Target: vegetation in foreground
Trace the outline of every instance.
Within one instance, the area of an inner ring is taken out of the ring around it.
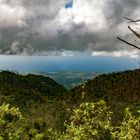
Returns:
[[[125,110],[123,119],[117,126],[112,124],[112,116],[113,112],[111,112],[109,108],[103,100],[100,101],[96,103],[82,103],[79,108],[74,110],[73,113],[68,122],[65,123],[66,130],[62,132],[58,132],[54,130],[50,129],[47,129],[43,132],[40,130],[44,127],[42,123],[36,124],[36,127],[27,127],[26,120],[26,119],[22,117],[22,115],[19,110],[19,109],[12,107],[11,109],[8,104],[4,104],[0,106],[0,139],[3,140],[31,140],[84,140],[139,140],[140,138],[140,111],[138,111],[138,116],[136,117],[132,115],[132,114],[127,107]]]
[[[58,84],[54,81],[52,79],[41,76],[31,75],[24,76],[6,71],[0,73],[0,140],[6,140],[10,139],[13,140],[74,140],[110,140],[140,140],[140,116],[139,112],[140,108],[140,98],[139,94],[140,89],[139,85],[140,81],[140,70],[136,70],[134,71],[130,71],[115,73],[108,75],[102,75],[70,91],[68,91],[62,86]]]

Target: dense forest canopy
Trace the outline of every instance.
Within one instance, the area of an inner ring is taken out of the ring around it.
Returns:
[[[83,84],[69,91],[65,89],[62,85],[60,85],[53,80],[47,77],[39,76],[31,74],[23,76],[17,73],[6,71],[0,72],[0,126],[0,138],[5,140],[9,138],[13,139],[13,140],[17,139],[46,140],[50,139],[59,140],[65,140],[76,139],[80,140],[95,139],[114,139],[135,140],[139,139],[140,135],[139,128],[140,121],[139,117],[140,99],[140,86],[139,88],[140,80],[140,70],[138,70],[119,72],[118,73],[106,74],[101,75],[92,80],[90,80]]]

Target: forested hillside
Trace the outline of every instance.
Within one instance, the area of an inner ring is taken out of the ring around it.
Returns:
[[[113,123],[118,123],[122,118],[123,114],[122,112],[124,111],[125,107],[130,107],[132,112],[135,114],[140,107],[140,69],[136,69],[138,70],[132,70],[121,72],[108,74],[104,74],[99,76],[92,80],[90,80],[82,85],[79,86],[71,90],[73,93],[73,97],[74,95],[75,102],[81,103],[82,100],[83,102],[82,95],[80,99],[79,98],[79,97],[82,93],[84,97],[84,101],[90,102],[94,102],[99,101],[102,99],[107,102],[113,112],[114,112]]]
[[[104,74],[99,76],[92,80],[90,80],[84,84],[77,87],[71,90],[75,93],[76,97],[77,96],[83,92],[85,93],[85,98],[88,100],[95,101],[101,99],[101,98],[105,100],[106,102],[111,103],[119,102],[124,103],[134,103],[138,101],[140,101],[140,69],[132,71],[131,70],[122,72],[121,72],[109,74]]]
[[[9,103],[11,106],[18,107],[24,115],[28,120],[28,124],[33,126],[35,122],[39,120],[40,121],[46,126],[49,127],[54,127],[58,126],[61,130],[62,129],[66,114],[65,113],[66,108],[65,101],[65,95],[68,91],[61,85],[60,85],[53,80],[47,77],[39,76],[30,74],[25,76],[20,75],[17,73],[6,71],[2,71],[4,72],[0,72],[0,105],[4,103]]]
[[[107,139],[114,140],[124,138],[123,140],[135,140],[139,139],[140,135],[140,114],[138,113],[140,109],[140,70],[138,70],[119,72],[118,73],[106,74],[101,75],[69,91],[68,91],[61,85],[57,83],[53,80],[47,77],[36,75],[31,74],[24,76],[17,73],[6,71],[0,72],[0,138],[4,138],[6,140],[12,135],[13,139],[22,140],[22,139],[33,140],[72,140],[76,139],[78,140]]]

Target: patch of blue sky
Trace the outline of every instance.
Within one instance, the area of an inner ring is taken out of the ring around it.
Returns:
[[[66,9],[74,7],[73,6],[73,0],[69,0],[65,3],[65,7]]]

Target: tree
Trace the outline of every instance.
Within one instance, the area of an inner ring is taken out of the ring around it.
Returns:
[[[31,140],[40,140],[44,139],[45,140],[45,134],[44,134],[41,132],[39,132],[39,129],[41,129],[41,127],[42,121],[36,123],[37,126],[35,127],[29,126],[29,130],[27,127],[27,123],[25,119],[22,115],[18,108],[12,107],[11,108],[9,104],[4,104],[0,106],[0,140]],[[40,127],[39,128],[38,130],[36,127]]]
[[[126,40],[119,37],[117,37],[119,40],[137,49],[140,50],[140,47],[136,45],[133,43],[131,43],[127,41]],[[140,35],[137,31],[133,30],[129,25],[128,28],[136,37],[140,39]],[[133,20],[133,19],[125,17],[125,19],[129,21],[129,23],[136,23],[140,22],[140,19]]]
[[[24,124],[22,115],[18,108],[12,107],[10,109],[10,105],[8,104],[4,104],[0,106],[0,140],[17,140],[21,138],[24,131],[23,124]]]
[[[132,114],[127,107],[124,113],[125,114],[122,122],[120,122],[118,126],[114,126],[111,119],[112,113],[109,108],[103,100],[100,101],[96,103],[90,102],[92,103],[82,103],[79,108],[74,110],[73,114],[70,119],[70,123],[66,124],[66,132],[62,134],[57,137],[55,136],[54,140],[101,140],[139,140],[140,138],[140,114],[137,118],[132,115]]]
[[[137,117],[133,116],[127,107],[124,113],[124,117],[123,119],[117,126],[112,123],[112,113],[109,108],[103,100],[100,101],[95,103],[91,102],[83,102],[80,106],[80,107],[74,110],[72,115],[70,118],[70,120],[65,123],[66,130],[62,132],[58,132],[51,129],[47,129],[42,133],[41,133],[34,127],[29,127],[28,133],[24,123],[25,123],[23,118],[22,115],[18,109],[19,108],[12,107],[10,108],[9,104],[4,104],[0,106],[0,140],[54,140],[140,140],[140,111],[138,112]]]

